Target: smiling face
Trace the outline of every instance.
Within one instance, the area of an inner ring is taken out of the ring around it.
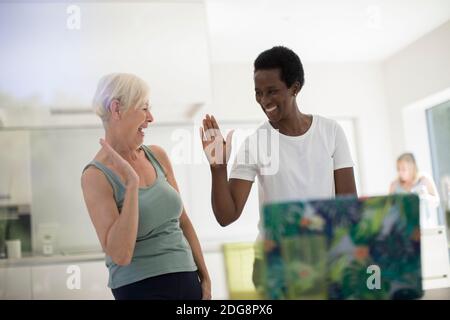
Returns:
[[[400,181],[409,183],[413,181],[415,177],[415,169],[416,171],[414,164],[410,162],[402,160],[401,160],[397,162],[397,168],[398,174]]]
[[[143,142],[145,136],[144,131],[148,126],[148,124],[154,120],[154,119],[150,111],[150,107],[148,101],[139,106],[135,107],[131,107],[122,113],[120,124],[120,129],[122,137],[127,140],[127,144],[132,145],[140,146]]]
[[[295,82],[289,89],[286,84],[286,83],[281,80],[279,69],[256,70],[254,74],[255,94],[256,100],[261,107],[263,111],[271,122],[276,123],[294,113],[296,108],[295,97],[299,90],[299,83]]]
[[[114,99],[111,104],[110,111],[111,109],[111,114],[107,122],[106,127],[107,131],[120,145],[124,146],[128,149],[137,149],[144,141],[144,131],[148,126],[148,124],[154,120],[152,113],[151,115],[148,99],[139,99],[135,105],[131,105],[127,108],[120,104],[119,100]]]

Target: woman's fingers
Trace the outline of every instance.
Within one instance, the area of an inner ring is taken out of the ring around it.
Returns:
[[[209,139],[211,139],[215,136],[210,116],[208,113],[206,116],[206,119],[207,133],[209,137]]]
[[[101,137],[100,142],[101,146],[109,153],[107,154],[111,154],[113,150],[111,146],[110,146],[108,142],[102,138]]]
[[[114,149],[106,140],[100,138],[100,143],[107,154],[110,160],[113,164],[125,178],[125,184],[127,185],[131,183],[139,185],[139,176],[130,164],[118,153]]]
[[[206,114],[203,120],[203,127],[200,127],[199,133],[202,140],[202,145],[210,164],[222,164],[227,163],[231,153],[232,138],[234,130],[231,130],[227,135],[225,140],[221,132],[218,124],[216,120],[213,115]]]
[[[123,159],[121,155],[117,153],[115,149],[106,141],[104,139],[100,139],[100,143],[108,155],[110,160],[116,165],[122,167],[127,167],[127,169],[129,165],[127,161]]]
[[[119,157],[121,158],[119,154],[114,150],[108,142],[103,139],[100,139],[100,143],[107,153],[114,159],[117,159],[115,158]]]
[[[210,115],[206,114],[204,119],[205,131],[209,129],[209,116]]]
[[[217,122],[214,117],[215,116],[211,116],[210,119],[212,129],[215,137],[220,138],[223,140],[222,134],[221,133]]]
[[[205,133],[203,127],[199,127],[199,132],[203,148],[207,147],[206,146],[206,138]]]
[[[212,115],[206,114],[204,119],[203,120],[204,133],[205,135],[207,140],[211,140],[217,138],[223,139],[219,126],[216,119]]]
[[[223,139],[223,137],[220,130],[219,126],[216,120],[213,115],[209,116],[208,114],[209,118],[209,127],[210,127],[212,132],[215,137],[218,137]]]
[[[213,115],[212,117],[211,115],[211,123],[213,128],[219,130],[220,130],[220,129],[216,120]]]
[[[206,138],[206,142],[207,141],[211,140],[211,137],[208,123],[207,119],[204,119],[203,121],[204,133]]]

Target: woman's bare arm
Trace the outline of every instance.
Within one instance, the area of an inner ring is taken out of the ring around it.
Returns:
[[[90,217],[95,229],[102,247],[106,254],[110,256],[114,263],[121,265],[126,265],[130,263],[132,258],[136,241],[138,225],[138,199],[139,177],[131,166],[107,144],[103,141],[103,146],[116,166],[119,166],[122,174],[126,177],[126,188],[124,201],[120,214],[114,199],[113,190],[103,173],[99,170],[91,166],[82,174],[81,183],[84,198]]]

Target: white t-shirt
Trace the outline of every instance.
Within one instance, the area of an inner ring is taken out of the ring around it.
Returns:
[[[278,130],[274,129],[268,121],[264,122],[255,132],[245,139],[236,156],[230,175],[230,179],[239,179],[253,181],[258,177],[259,202],[260,212],[266,203],[307,199],[335,198],[334,170],[354,166],[343,129],[336,121],[319,116],[314,115],[311,126],[305,134],[293,137],[280,134]]]

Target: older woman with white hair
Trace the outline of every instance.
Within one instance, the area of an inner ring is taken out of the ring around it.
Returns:
[[[153,120],[149,104],[149,88],[143,80],[133,74],[108,74],[100,79],[94,99],[94,108],[102,120],[105,130],[105,139],[100,139],[101,148],[90,163],[84,168],[81,183],[86,206],[102,247],[106,254],[106,265],[109,270],[109,284],[115,299],[172,299],[176,300],[211,299],[211,283],[196,233],[184,209],[170,160],[164,150],[157,145],[143,146],[144,130]]]

